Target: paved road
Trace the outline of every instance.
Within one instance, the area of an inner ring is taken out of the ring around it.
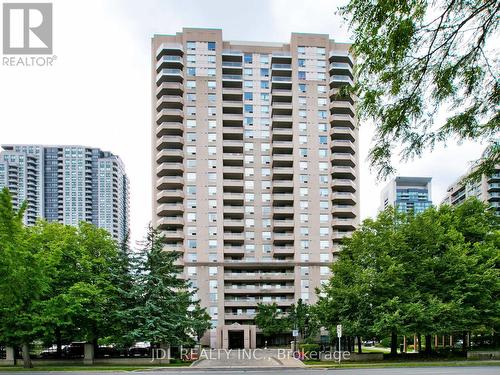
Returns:
[[[472,366],[468,367],[401,368],[365,369],[288,369],[257,369],[239,370],[231,369],[227,370],[215,369],[175,369],[165,370],[157,369],[150,371],[134,371],[129,373],[136,375],[173,375],[177,374],[184,375],[200,375],[204,374],[213,375],[221,374],[228,375],[240,375],[244,374],[255,375],[275,375],[278,373],[288,375],[331,375],[335,374],[342,375],[499,375],[500,369],[498,366],[486,367],[477,367]],[[99,372],[85,371],[87,372],[44,372],[40,371],[34,372],[0,372],[0,374],[7,374],[30,375],[36,374],[41,375],[55,375],[60,374],[83,375],[95,375]],[[112,375],[123,375],[125,371],[119,372],[106,372],[103,374]]]

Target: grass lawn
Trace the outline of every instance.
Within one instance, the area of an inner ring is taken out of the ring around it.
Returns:
[[[459,361],[453,360],[449,361],[445,360],[431,360],[419,362],[414,361],[406,362],[385,362],[381,361],[375,362],[345,362],[340,365],[336,362],[330,361],[305,361],[304,363],[311,368],[373,368],[406,367],[448,367],[471,366],[500,366],[500,361],[475,361],[471,360],[465,361]]]
[[[72,366],[63,364],[59,366],[55,365],[45,366],[43,365],[35,367],[31,369],[25,369],[22,367],[22,363],[16,366],[0,366],[0,372],[33,371],[33,372],[40,371],[64,371],[68,372],[75,371],[94,371],[98,372],[113,371],[125,371],[144,370],[156,368],[171,367],[186,367],[191,365],[191,362],[181,362],[175,363],[149,366],[145,365],[140,366],[136,365],[123,366],[119,365],[100,365],[90,366],[76,365]]]
[[[363,345],[362,349],[362,353],[390,353],[390,348],[380,347],[373,347],[375,346],[368,347],[364,347]]]

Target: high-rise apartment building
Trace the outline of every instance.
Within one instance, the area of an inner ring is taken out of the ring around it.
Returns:
[[[431,193],[431,177],[405,177],[397,176],[388,183],[381,193],[381,205],[379,210],[382,211],[389,206],[394,206],[399,212],[410,212],[419,213],[430,207],[432,204]]]
[[[442,202],[452,205],[457,205],[461,203],[469,197],[475,197],[484,202],[489,204],[495,211],[496,215],[500,215],[500,165],[496,165],[494,173],[490,176],[483,175],[479,181],[473,182],[464,182],[465,178],[471,174],[475,168],[474,166],[463,176],[448,187],[446,195]]]
[[[253,348],[262,341],[254,320],[259,303],[276,303],[284,313],[300,298],[309,304],[316,301],[315,289],[329,278],[329,266],[339,252],[339,242],[356,228],[359,216],[358,130],[353,97],[340,95],[341,87],[353,84],[353,58],[348,52],[350,45],[333,42],[327,35],[292,33],[290,43],[248,42],[224,41],[219,29],[185,29],[175,35],[155,35],[152,40],[152,103],[153,223],[166,237],[166,249],[182,251],[185,276],[198,288],[198,296],[211,315],[214,328],[205,337],[205,342],[216,348],[240,347]]]
[[[121,159],[109,152],[82,146],[6,145],[0,153],[0,189],[7,186],[13,195],[14,206],[18,207],[26,200],[28,205],[24,220],[26,224],[33,225],[38,217],[71,225],[77,225],[81,221],[86,221],[108,230],[116,240],[123,241],[129,232],[129,182]]]

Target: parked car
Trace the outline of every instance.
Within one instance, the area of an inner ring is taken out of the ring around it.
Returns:
[[[84,348],[85,342],[74,342],[64,348],[63,351],[63,356],[66,358],[82,358],[84,355]]]

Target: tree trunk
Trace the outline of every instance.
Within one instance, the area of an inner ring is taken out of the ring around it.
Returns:
[[[467,352],[468,347],[467,332],[465,331],[464,330],[462,339],[463,341],[462,350],[464,353]]]
[[[61,330],[58,328],[57,327],[55,331],[56,341],[57,350],[56,353],[56,358],[61,359],[62,357],[62,337]]]
[[[427,354],[431,354],[432,350],[432,336],[428,334],[426,334],[425,337],[425,353]]]
[[[420,354],[422,350],[421,339],[421,335],[419,334],[417,334],[418,344],[418,351]]]
[[[29,344],[27,343],[23,343],[22,346],[23,368],[32,368],[33,366],[30,355]]]
[[[396,331],[392,331],[391,336],[391,353],[390,351],[391,356],[396,356],[397,354],[397,333]]]
[[[357,336],[357,342],[358,350],[358,354],[362,354],[362,346],[361,337],[359,336]]]

